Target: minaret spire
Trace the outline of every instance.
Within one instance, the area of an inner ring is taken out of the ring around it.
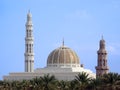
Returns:
[[[97,52],[98,56],[97,65],[95,68],[96,68],[96,76],[102,76],[104,74],[108,73],[109,69],[107,63],[107,52],[105,48],[105,40],[103,39],[103,35],[102,38],[100,41],[100,46],[98,51]]]
[[[64,46],[64,39],[63,37],[62,46]]]
[[[34,42],[33,33],[33,27],[32,20],[32,16],[30,12],[30,11],[29,9],[27,16],[26,28],[26,32],[25,43],[25,72],[33,72],[34,70],[34,53],[33,46]]]
[[[102,36],[102,41],[103,39],[103,34]]]
[[[29,14],[30,12],[30,8],[28,12]]]

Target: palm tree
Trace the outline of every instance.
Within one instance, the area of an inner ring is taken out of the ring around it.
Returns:
[[[101,89],[100,88],[102,84],[100,76],[99,78],[98,76],[95,80],[95,78],[90,80],[90,82],[88,88],[92,88],[90,89],[95,90]]]
[[[75,77],[75,81],[77,85],[77,88],[80,90],[85,90],[85,89],[87,86],[90,80],[90,78],[88,76],[90,75],[84,72],[82,72],[80,73],[76,76]]]
[[[1,79],[0,81],[0,90],[3,90],[3,87],[4,83]]]
[[[19,88],[21,85],[22,89],[23,90],[31,90],[31,89],[33,86],[30,81],[32,80],[23,80],[19,82]]]
[[[35,90],[41,90],[42,88],[42,81],[40,77],[37,77],[35,78],[30,81],[33,86]]]
[[[120,75],[117,73],[113,73],[109,72],[111,73],[105,74],[102,76],[102,80],[104,83],[105,85],[106,83],[106,86],[110,87],[111,90],[116,90],[117,85],[120,81]]]
[[[4,81],[3,86],[4,89],[3,90],[5,89],[6,90],[10,89],[9,88],[9,82],[8,81]]]
[[[43,90],[53,90],[55,88],[53,88],[55,84],[56,79],[55,76],[52,75],[51,77],[48,73],[47,75],[45,75],[42,77],[40,77],[42,82],[43,88]]]
[[[75,90],[76,88],[75,80],[71,80],[73,81],[69,81],[69,86],[68,84],[69,90]]]
[[[13,90],[18,90],[22,89],[22,85],[21,81],[12,81],[14,82],[10,82],[13,84],[14,88]]]
[[[60,80],[62,81],[58,81],[57,84],[57,88],[60,90],[67,90],[69,88],[68,85],[68,81],[66,81]]]

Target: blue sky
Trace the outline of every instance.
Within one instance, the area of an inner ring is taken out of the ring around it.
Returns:
[[[120,59],[120,35],[119,37],[120,29],[120,0],[1,0],[0,3],[0,63],[0,78],[1,80],[3,75],[8,75],[9,72],[23,72],[24,70],[24,66],[25,38],[25,30],[26,16],[28,12],[29,8],[32,14],[32,19],[34,27],[34,34],[35,42],[34,40],[35,64],[35,68],[44,67],[46,66],[46,61],[48,56],[51,51],[58,47],[62,44],[63,37],[65,41],[65,45],[76,51],[80,59],[80,63],[83,63],[85,67],[91,69],[94,73],[95,71],[95,67],[97,64],[97,51],[99,47],[99,40],[100,40],[102,35],[103,35],[106,42],[106,48],[108,52],[108,63],[111,72],[116,72],[120,73],[120,65],[119,67]]]

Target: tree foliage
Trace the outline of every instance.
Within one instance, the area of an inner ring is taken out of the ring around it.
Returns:
[[[70,81],[66,81],[62,80],[60,81],[55,78],[55,76],[51,75],[48,74],[43,76],[44,77],[37,77],[31,80],[14,81],[2,81],[1,79],[0,84],[0,90],[120,90],[120,75],[117,73],[112,73],[104,74],[103,76],[95,78],[96,79],[89,78],[89,75],[86,73],[82,72],[75,76],[75,79]]]

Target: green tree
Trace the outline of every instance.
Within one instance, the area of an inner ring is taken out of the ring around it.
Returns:
[[[88,88],[91,88],[91,90],[99,90],[102,84],[101,79],[100,77],[92,79],[91,78]]]
[[[57,84],[57,88],[60,90],[68,90],[69,87],[68,86],[69,82],[67,81],[60,80],[62,81],[58,81]]]
[[[70,82],[69,80],[69,86],[68,84],[69,90],[75,90],[76,89],[76,85],[75,80],[71,80]]]
[[[47,75],[42,76],[44,77],[39,77],[41,78],[43,90],[53,90],[55,88],[55,84],[56,80],[55,76],[52,75],[51,77],[48,73]]]
[[[89,76],[90,75],[84,72],[82,72],[80,73],[76,76],[75,77],[75,82],[77,85],[78,90],[85,90],[85,89],[87,86],[90,80]]]
[[[0,81],[0,90],[3,90],[3,87],[4,83],[1,79]]]
[[[110,90],[116,90],[116,87],[118,87],[120,82],[120,75],[117,73],[113,73],[109,72],[111,73],[105,74],[102,76],[102,80],[105,86],[106,86],[110,89],[108,90],[112,89]]]
[[[35,90],[41,90],[42,88],[42,81],[40,77],[37,77],[31,80],[31,84],[32,84]]]

